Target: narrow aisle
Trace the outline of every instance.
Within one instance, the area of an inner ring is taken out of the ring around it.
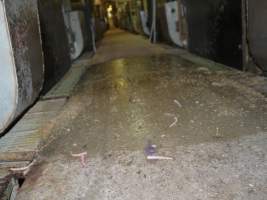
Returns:
[[[132,34],[120,29],[112,29],[107,32],[102,40],[99,42],[96,55],[94,56],[90,62],[90,64],[97,64],[101,63],[115,59],[122,58],[133,57],[138,56],[142,56],[154,54],[159,54],[166,53],[167,50],[162,47],[159,45],[155,45],[150,43],[148,38],[145,38],[144,36]]]
[[[119,30],[115,30],[107,34],[94,58],[94,63],[103,63],[90,67],[77,86],[52,134],[55,139],[45,148],[40,157],[40,163],[26,180],[18,195],[17,200],[48,200],[52,199],[77,200],[160,200],[164,199],[207,200],[218,199],[222,200],[237,199],[267,199],[266,189],[267,179],[266,143],[267,139],[267,106],[265,97],[245,84],[240,84],[233,79],[245,77],[243,73],[228,69],[203,67],[174,55],[168,55],[166,50],[159,46],[150,44],[139,36],[133,35]],[[159,156],[170,156],[173,160],[148,161],[146,156],[155,153]],[[85,163],[73,154],[83,153],[87,153]]]

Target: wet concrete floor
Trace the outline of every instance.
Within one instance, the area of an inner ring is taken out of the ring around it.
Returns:
[[[265,96],[245,84],[240,84],[236,80],[247,75],[230,69],[206,68],[183,59],[176,55],[158,54],[118,59],[93,66],[85,74],[77,86],[65,109],[63,118],[58,121],[53,133],[55,139],[44,149],[40,157],[40,163],[26,180],[18,195],[17,200],[48,200],[52,199],[81,200],[133,200],[137,199],[156,200],[168,199],[197,200],[217,199],[226,200],[234,199],[239,200],[249,199],[262,200],[267,199],[267,105]],[[174,160],[147,161],[144,150],[148,143],[156,145],[157,155],[170,156]],[[70,154],[87,152],[85,168],[78,159]],[[128,45],[119,38],[115,41]],[[259,78],[254,76],[255,86]],[[127,37],[131,38],[130,34],[124,33]]]

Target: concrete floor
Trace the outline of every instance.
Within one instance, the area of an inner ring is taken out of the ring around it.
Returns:
[[[19,192],[17,200],[49,200],[53,199],[70,200],[138,200],[142,199],[151,200],[173,199],[190,200],[210,200],[214,199],[227,200],[267,200],[267,110],[266,97],[259,91],[264,90],[261,78],[249,75],[233,70],[219,68],[215,66],[210,68],[195,64],[176,55],[172,55],[158,45],[150,45],[144,38],[119,31],[109,34],[103,41],[93,62],[99,63],[103,60],[111,60],[115,58],[127,57],[92,66],[81,79],[67,105],[52,134],[55,139],[43,149],[38,166],[34,170],[27,178]],[[147,161],[144,150],[148,143],[156,145],[157,155],[170,156],[175,160]],[[87,152],[86,164],[84,168],[78,158],[73,157],[70,153],[80,153]],[[241,84],[238,80],[245,80],[248,76],[250,81]],[[147,55],[142,57],[135,57],[143,54]]]
[[[93,65],[103,63],[112,60],[122,58],[128,58],[132,57],[149,55],[154,54],[159,54],[166,53],[166,46],[154,45],[149,42],[149,40],[139,35],[131,34],[127,34],[123,31],[119,29],[112,29],[106,33],[104,39],[100,41],[97,45],[98,47],[96,55],[95,54],[92,60],[91,58],[88,64]],[[87,61],[87,53],[78,60],[78,63],[83,61],[83,60]]]

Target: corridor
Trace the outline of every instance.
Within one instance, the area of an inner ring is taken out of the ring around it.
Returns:
[[[88,64],[90,66],[77,85],[57,120],[48,144],[43,147],[38,159],[38,164],[26,179],[18,193],[17,200],[50,200],[54,199],[67,200],[154,200],[171,199],[192,200],[233,199],[237,200],[252,199],[262,200],[267,199],[267,162],[266,158],[267,146],[267,107],[266,106],[266,79],[208,62],[200,61],[197,57],[159,44],[153,45],[144,37],[117,30],[106,32],[105,38],[99,43],[97,52]],[[85,163],[76,156],[82,152],[85,156]],[[162,160],[148,160],[154,156],[164,156]],[[86,61],[86,55],[76,62]]]

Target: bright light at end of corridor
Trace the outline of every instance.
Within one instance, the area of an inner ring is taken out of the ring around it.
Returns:
[[[111,18],[112,18],[112,13],[113,9],[112,5],[108,5],[110,6],[107,8],[108,17]]]

